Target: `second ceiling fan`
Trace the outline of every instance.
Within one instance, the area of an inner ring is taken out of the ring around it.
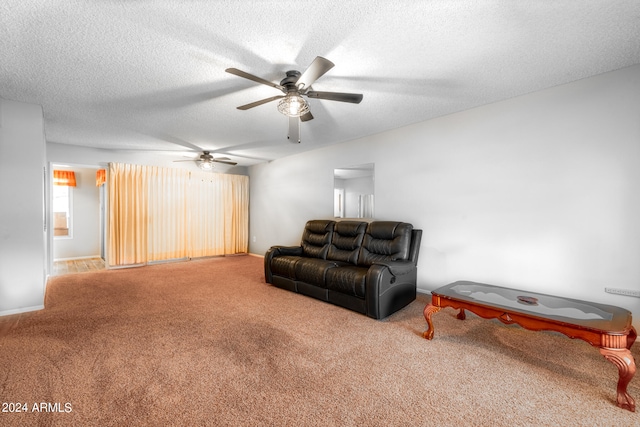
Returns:
[[[283,114],[289,117],[289,130],[288,137],[290,141],[296,143],[300,143],[300,122],[313,119],[308,103],[303,97],[353,103],[358,104],[364,99],[362,94],[317,91],[312,90],[311,85],[334,66],[332,62],[318,55],[303,74],[296,70],[287,71],[284,79],[278,84],[269,81],[235,68],[229,68],[224,71],[228,73],[279,89],[285,95],[278,95],[237,107],[241,110],[246,110],[279,99],[278,110]]]
[[[229,158],[225,157],[220,157],[216,158],[207,151],[203,151],[201,155],[195,159],[181,160],[174,160],[174,162],[189,162],[194,161],[202,170],[209,171],[214,168],[214,163],[219,163],[231,165],[237,165],[237,162],[232,162]]]

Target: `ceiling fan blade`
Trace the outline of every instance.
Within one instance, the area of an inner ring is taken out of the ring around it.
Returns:
[[[225,71],[231,74],[251,80],[255,82],[259,83],[279,89],[279,90],[284,91],[284,89],[281,85],[277,84],[256,76],[235,68],[227,68]]]
[[[214,162],[226,164],[231,165],[237,165],[237,162],[228,161],[214,158],[212,161]]]
[[[354,103],[359,104],[362,100],[364,95],[360,94],[346,93],[314,91],[310,91],[305,94],[310,98],[313,98],[329,100],[345,102]]]
[[[177,160],[172,161],[174,162],[191,162],[199,160],[198,158],[196,158],[194,159]]]
[[[279,96],[275,96],[258,101],[244,105],[237,107],[237,109],[242,110],[247,110],[254,107],[279,99],[284,97],[284,95],[277,95]]]
[[[295,143],[300,143],[300,121],[298,117],[289,117],[289,127],[288,138],[290,142]]]
[[[296,86],[303,92],[309,88],[317,79],[323,75],[332,68],[336,65],[323,57],[317,56],[309,67],[305,71],[296,82]]]
[[[305,114],[299,117],[302,122],[305,122],[313,119],[314,118],[310,111]]]

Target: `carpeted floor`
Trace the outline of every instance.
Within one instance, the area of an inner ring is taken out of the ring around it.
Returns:
[[[434,316],[435,338],[430,342],[421,337],[426,325],[422,313],[429,296],[422,295],[405,309],[380,322],[347,310],[265,284],[261,257],[237,256],[121,270],[83,273],[52,278],[48,285],[45,310],[0,319],[0,401],[5,409],[17,409],[16,403],[26,403],[27,412],[0,412],[0,426],[134,426],[138,425],[253,426],[640,426],[640,414],[620,409],[614,404],[617,369],[589,344],[553,333],[533,332],[468,315],[465,321],[455,319],[456,311],[445,309]],[[638,401],[640,397],[640,380],[634,377],[627,390]],[[638,343],[631,349],[635,359],[640,360]]]

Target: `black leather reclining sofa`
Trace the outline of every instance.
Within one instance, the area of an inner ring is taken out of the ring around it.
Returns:
[[[356,221],[311,220],[306,223],[300,246],[273,246],[266,253],[264,260],[266,282],[281,288],[309,296],[350,309],[376,319],[381,319],[401,309],[416,298],[417,262],[422,232],[408,223],[385,221],[362,222]]]

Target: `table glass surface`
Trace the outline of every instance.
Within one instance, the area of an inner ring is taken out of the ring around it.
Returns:
[[[627,310],[614,306],[543,294],[479,283],[464,281],[458,281],[437,289],[431,292],[435,295],[486,306],[490,308],[503,308],[512,313],[520,313],[547,319],[556,320],[595,329],[607,331],[623,331],[629,328],[631,323],[631,313]]]

